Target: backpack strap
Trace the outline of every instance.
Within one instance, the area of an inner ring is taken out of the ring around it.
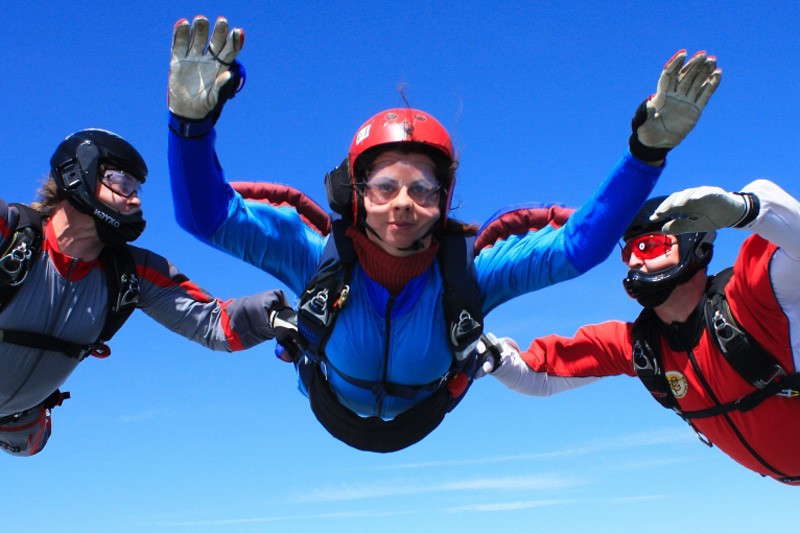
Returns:
[[[111,339],[133,312],[138,304],[140,290],[141,286],[135,270],[135,264],[129,247],[127,245],[113,250],[106,246],[101,253],[99,259],[104,268],[108,297],[108,308],[105,323],[100,335],[95,344],[103,344]]]
[[[709,286],[705,308],[705,318],[707,327],[715,344],[732,368],[745,380],[757,389],[762,389],[766,387],[776,379],[786,375],[781,365],[746,332],[738,325],[731,312],[724,292],[724,288],[733,274],[732,268],[727,268],[715,276]]]
[[[644,309],[634,323],[632,337],[633,346],[632,361],[637,375],[656,400],[665,407],[674,410],[687,421],[694,419],[711,417],[734,411],[744,412],[752,409],[768,398],[775,395],[790,397],[800,396],[800,373],[787,374],[777,361],[741,328],[732,315],[723,290],[733,274],[729,267],[711,279],[705,295],[705,325],[714,343],[727,362],[740,376],[755,388],[751,393],[732,401],[705,409],[693,411],[680,410],[663,371],[660,353],[660,334],[656,315],[652,309]]]
[[[475,349],[483,330],[482,303],[473,265],[475,237],[466,238],[460,234],[439,234],[440,248],[437,257],[443,280],[443,309],[445,318],[448,323],[449,340],[457,362],[463,361],[477,353]]]
[[[660,348],[660,334],[655,313],[651,308],[644,308],[635,321],[632,330],[632,363],[636,374],[654,398],[664,407],[679,412],[678,405],[663,370]]]
[[[305,352],[316,361],[324,357],[324,349],[332,330],[339,311],[346,302],[349,292],[349,283],[357,260],[353,244],[345,234],[349,223],[339,218],[331,220],[331,233],[326,243],[316,272],[301,296],[298,306],[298,328],[308,342],[310,348]]]

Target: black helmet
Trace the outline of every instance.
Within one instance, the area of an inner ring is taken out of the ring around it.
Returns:
[[[715,231],[688,233],[676,235],[680,259],[678,264],[665,270],[653,273],[645,273],[631,268],[623,280],[623,284],[627,293],[644,307],[655,307],[664,303],[676,286],[687,281],[697,272],[709,264],[713,251],[713,241],[716,235]],[[650,217],[667,196],[659,196],[647,200],[623,234],[623,241],[645,234],[660,232],[666,220],[651,221]]]
[[[141,210],[131,214],[122,214],[106,205],[95,196],[101,164],[110,164],[131,174],[144,183],[148,170],[143,158],[135,148],[121,137],[109,131],[98,129],[85,129],[69,135],[59,144],[50,161],[53,178],[59,190],[78,211],[91,216],[95,219],[99,237],[107,245],[119,245],[126,241],[134,241],[142,232],[145,226]]]

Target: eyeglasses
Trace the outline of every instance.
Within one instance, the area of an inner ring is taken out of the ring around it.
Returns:
[[[646,234],[629,239],[622,247],[621,253],[623,262],[627,264],[630,260],[632,254],[643,260],[653,259],[668,252],[678,242],[672,242],[670,238],[666,235],[660,234]]]
[[[138,195],[142,182],[133,175],[121,170],[111,169],[105,169],[101,178],[101,184],[113,192],[125,198],[129,198],[134,195]]]
[[[423,207],[430,207],[436,204],[439,199],[441,188],[440,186],[423,179],[407,184],[403,181],[387,177],[380,177],[369,181],[360,183],[366,188],[366,196],[374,203],[378,205],[384,205],[396,198],[403,187],[407,187],[407,193],[415,203]]]

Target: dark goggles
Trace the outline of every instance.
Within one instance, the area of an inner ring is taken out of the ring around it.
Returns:
[[[668,236],[659,233],[642,235],[629,239],[622,247],[621,254],[623,263],[628,264],[632,254],[642,260],[646,260],[653,259],[667,253],[678,242],[673,242]]]

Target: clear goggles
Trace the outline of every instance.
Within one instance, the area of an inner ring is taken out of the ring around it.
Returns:
[[[423,207],[430,207],[437,204],[440,196],[441,187],[437,184],[426,179],[419,179],[409,184],[405,183],[404,181],[385,176],[375,178],[363,183],[367,196],[373,204],[383,205],[388,203],[397,197],[402,188],[406,187],[408,195],[414,202]]]
[[[100,183],[113,192],[125,198],[129,198],[134,195],[138,195],[142,186],[142,182],[134,175],[121,170],[113,169],[104,169],[101,178]]]

